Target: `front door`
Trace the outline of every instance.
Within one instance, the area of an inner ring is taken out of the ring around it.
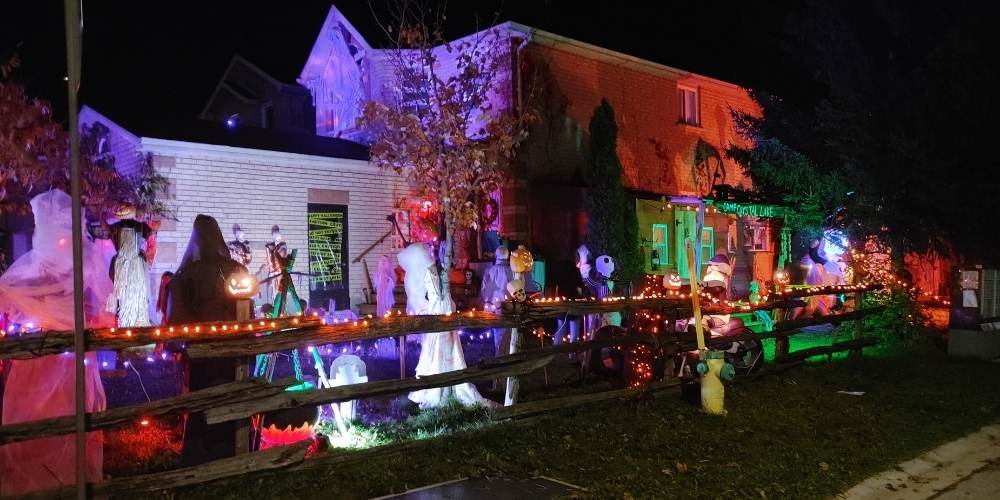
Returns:
[[[697,252],[699,241],[694,235],[697,227],[697,212],[694,210],[686,210],[678,208],[674,210],[676,228],[675,237],[676,258],[674,260],[677,265],[677,273],[682,278],[689,278],[689,269],[685,244],[686,239],[692,239]]]
[[[328,308],[331,300],[335,301],[335,310],[350,308],[349,287],[348,238],[347,225],[347,207],[343,205],[317,204],[309,203],[308,208],[308,240],[310,297],[309,302],[312,307]]]

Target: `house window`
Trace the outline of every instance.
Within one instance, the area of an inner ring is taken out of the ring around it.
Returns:
[[[665,224],[652,224],[650,268],[653,272],[657,272],[660,268],[669,264],[669,246],[668,242],[669,230],[669,225]]]
[[[273,124],[273,106],[269,103],[263,105],[262,108],[261,119],[262,117],[262,128],[271,128]]]
[[[678,93],[680,114],[679,121],[686,124],[693,125],[700,125],[699,100],[699,92],[697,88],[682,87],[678,87]]]
[[[745,247],[748,251],[757,252],[765,252],[771,250],[771,234],[770,227],[766,220],[748,218],[746,219]]]
[[[714,227],[705,227],[702,229],[701,240],[701,261],[704,266],[715,254]]]

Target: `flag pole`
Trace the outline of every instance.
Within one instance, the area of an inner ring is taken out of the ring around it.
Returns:
[[[82,228],[81,221],[82,217],[80,179],[80,162],[77,93],[79,88],[81,75],[81,25],[80,0],[64,0],[66,41],[68,105],[70,146],[70,187],[72,202],[72,223],[74,306],[75,400],[76,476],[76,497],[81,500],[86,499],[87,481],[85,410],[85,402],[86,396],[84,359],[85,351],[83,297]]]

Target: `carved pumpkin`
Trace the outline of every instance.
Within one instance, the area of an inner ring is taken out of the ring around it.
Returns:
[[[526,249],[522,244],[518,248],[510,253],[510,266],[513,272],[518,273],[523,273],[530,272],[533,268],[533,257],[530,251]]]
[[[238,272],[230,275],[226,280],[226,291],[227,295],[233,298],[245,299],[253,297],[257,293],[258,287],[258,281],[256,277],[244,272]]]

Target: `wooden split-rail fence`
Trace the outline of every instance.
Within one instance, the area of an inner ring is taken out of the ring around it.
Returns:
[[[178,341],[185,342],[191,359],[239,358],[245,375],[250,356],[296,348],[461,329],[510,328],[517,332],[565,315],[589,315],[615,312],[660,311],[678,319],[690,314],[690,299],[681,294],[657,296],[583,300],[544,299],[526,303],[507,303],[497,312],[473,311],[443,315],[405,316],[399,314],[327,324],[318,318],[301,317],[231,322],[217,322],[168,327],[86,330],[87,350],[114,350]],[[269,382],[250,378],[149,402],[87,414],[88,432],[131,424],[142,418],[189,412],[204,412],[208,423],[247,421],[248,417],[266,412],[334,403],[507,377],[509,381],[544,368],[560,354],[647,343],[662,357],[697,349],[693,342],[681,342],[668,321],[668,330],[656,334],[637,333],[523,350],[484,360],[465,369],[428,376],[377,381],[305,391],[284,390],[297,382],[292,379]],[[740,313],[788,308],[791,299],[830,294],[854,294],[854,310],[830,316],[777,321],[771,331],[708,339],[709,347],[739,340],[771,338],[778,340],[775,364],[764,371],[779,370],[798,364],[809,357],[849,350],[856,353],[876,340],[862,335],[862,319],[881,308],[862,308],[863,293],[881,288],[874,285],[820,287],[776,293],[763,302],[750,305],[711,304],[703,307],[704,314]],[[236,456],[192,467],[136,476],[115,478],[87,486],[91,495],[133,494],[191,485],[253,472],[283,468],[301,470],[346,462],[419,446],[411,443],[359,451],[328,451],[306,458],[308,442],[251,452],[244,449]],[[493,412],[495,420],[515,419],[591,402],[659,391],[679,384],[668,376],[642,386],[521,403],[513,401]],[[73,332],[53,331],[0,338],[0,359],[27,359],[73,351]],[[75,415],[0,426],[0,445],[75,432]],[[853,321],[856,326],[851,340],[789,353],[786,339],[808,326]],[[76,488],[69,487],[35,494],[36,498],[73,497]]]

